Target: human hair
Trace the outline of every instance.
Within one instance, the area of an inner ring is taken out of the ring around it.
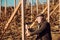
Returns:
[[[39,17],[41,17],[39,16],[44,17],[44,14],[40,14],[36,16]]]
[[[45,15],[44,14],[40,14],[36,16],[38,17],[42,17],[42,21],[46,21]]]

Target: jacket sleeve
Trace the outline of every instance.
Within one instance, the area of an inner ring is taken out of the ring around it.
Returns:
[[[37,34],[41,33],[47,26],[47,23],[43,23],[43,25],[41,25],[40,29],[38,29],[30,34],[31,36]]]

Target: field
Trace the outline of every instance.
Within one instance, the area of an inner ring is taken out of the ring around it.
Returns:
[[[11,15],[14,10],[14,7],[7,7],[6,14],[5,11],[5,7],[2,7],[1,12],[0,16],[1,14],[0,19],[0,39],[5,40],[21,40],[21,33],[22,35],[21,31],[22,33],[21,20],[21,7],[19,8],[15,15],[13,19],[10,23],[7,29],[6,30],[4,29],[6,24],[8,21]],[[59,16],[59,10],[58,1],[56,4],[52,4],[51,2],[50,9],[50,19],[51,31],[52,39],[55,40],[60,40],[60,30],[59,21],[60,23]],[[31,24],[29,26],[35,21],[37,13],[36,8],[36,4],[34,7],[33,5],[33,10],[31,15],[31,6],[29,5],[25,7],[25,15],[24,13],[25,17],[25,23],[29,22]],[[43,10],[47,7],[47,4],[40,4],[38,8],[39,12],[38,10],[39,15],[42,11]],[[47,14],[47,8],[44,13],[44,14],[47,20],[48,15]],[[37,26],[37,21],[34,26],[32,28],[35,30]],[[31,40],[31,38],[28,39]],[[35,40],[35,35],[34,38]],[[31,17],[32,15],[32,19]],[[55,10],[54,11],[54,9],[55,9]],[[28,38],[28,37],[27,36],[27,38]],[[33,38],[33,37],[32,36],[32,38]],[[26,40],[27,40],[27,39],[26,38]]]

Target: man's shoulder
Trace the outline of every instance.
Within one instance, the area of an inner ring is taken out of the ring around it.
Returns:
[[[44,24],[49,24],[50,26],[50,23],[46,21],[45,20]]]

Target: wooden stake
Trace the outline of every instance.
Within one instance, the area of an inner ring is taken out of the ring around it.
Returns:
[[[39,4],[38,0],[36,0],[36,4],[37,14],[38,16],[38,2]]]
[[[26,7],[28,5],[29,7],[29,0],[26,1]]]
[[[32,5],[32,0],[31,1],[31,23],[32,21],[32,10],[33,12],[32,8],[33,10]]]
[[[47,7],[40,13],[44,13],[46,11],[48,7]]]
[[[60,0],[59,1],[59,21],[60,19]],[[60,20],[59,22],[59,27],[60,25]]]
[[[55,10],[56,10],[59,5],[59,4],[55,6],[54,9],[50,14],[50,17]]]
[[[21,8],[22,6],[22,11],[21,15],[22,19],[22,40],[25,40],[25,27],[24,20],[24,16],[25,10],[24,12],[24,7],[26,3],[26,0],[22,0],[22,4]]]
[[[16,0],[14,0],[14,10],[16,7]]]
[[[54,0],[52,0],[53,2],[54,5]]]
[[[21,0],[18,5],[12,14],[7,23],[8,24],[6,24],[4,29],[7,29],[8,26],[11,21],[16,13],[21,4]]]
[[[7,0],[5,0],[5,15],[6,17],[7,6]]]
[[[8,27],[8,26],[16,13],[21,4],[21,0],[18,5],[12,14],[10,18],[6,24],[2,35],[1,36],[1,40],[2,40],[2,38]]]
[[[1,17],[1,8],[2,4],[1,6],[1,0],[0,1],[0,19]]]
[[[50,15],[50,0],[47,0],[48,10],[48,15],[47,13],[48,17],[48,22],[50,21],[49,18],[50,20],[49,16],[50,17],[49,13]]]

